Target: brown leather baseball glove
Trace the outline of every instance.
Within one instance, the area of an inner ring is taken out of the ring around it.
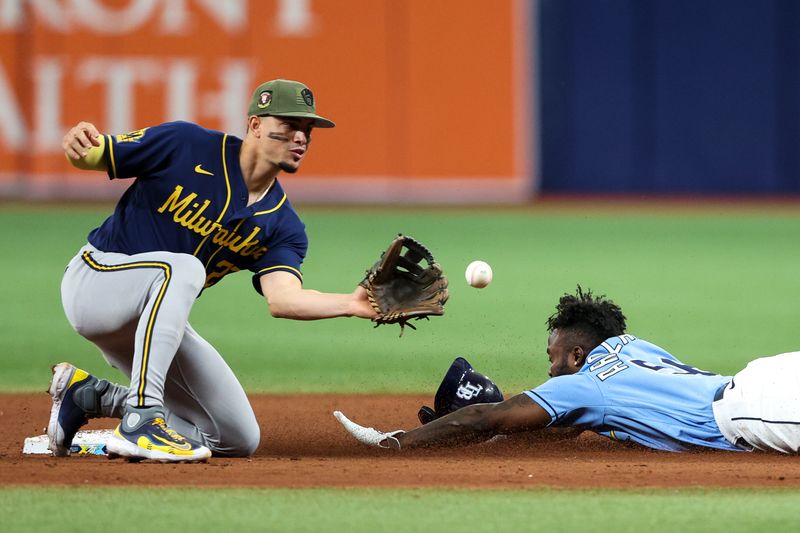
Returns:
[[[367,272],[360,285],[366,289],[369,301],[379,316],[372,321],[378,326],[384,324],[401,324],[401,337],[405,326],[417,329],[408,320],[427,318],[431,315],[440,316],[444,314],[444,305],[448,298],[448,282],[440,266],[435,260],[430,250],[413,238],[399,234],[377,261]]]

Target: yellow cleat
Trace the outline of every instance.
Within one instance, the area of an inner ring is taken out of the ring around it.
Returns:
[[[163,416],[156,416],[146,420],[135,410],[131,410],[126,415],[122,422],[116,427],[111,438],[107,444],[108,453],[117,455],[131,459],[149,459],[161,462],[190,462],[205,461],[212,456],[210,449],[204,446],[193,443],[168,426]]]

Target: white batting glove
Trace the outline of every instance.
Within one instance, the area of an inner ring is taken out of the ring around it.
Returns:
[[[401,435],[406,431],[398,430],[387,433],[380,432],[370,427],[363,427],[351,421],[341,411],[334,411],[333,414],[349,433],[359,441],[370,446],[400,450],[400,444],[396,436]]]

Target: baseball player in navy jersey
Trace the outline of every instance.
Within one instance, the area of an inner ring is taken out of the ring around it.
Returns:
[[[372,318],[376,316],[361,286],[348,294],[329,294],[303,288],[301,268],[308,244],[304,226],[277,180],[278,172],[295,173],[306,156],[313,128],[333,128],[335,123],[317,114],[313,92],[300,82],[275,79],[258,87],[250,100],[245,139],[182,122],[172,122],[124,134],[101,134],[93,124],[82,122],[68,132],[62,141],[66,156],[78,168],[106,171],[110,179],[134,179],[109,218],[88,235],[88,243],[71,259],[62,280],[62,301],[67,318],[76,331],[95,344],[109,363],[131,378],[128,386],[100,380],[66,362],[55,366],[49,392],[54,400],[47,432],[54,455],[66,455],[77,429],[93,416],[122,418],[106,448],[110,455],[161,461],[200,461],[216,455],[245,456],[252,454],[260,442],[259,426],[243,389],[221,355],[186,322],[197,296],[235,271],[250,270],[255,290],[265,297],[272,316],[304,320],[349,316]]]
[[[685,364],[662,348],[626,333],[626,320],[620,308],[604,297],[579,289],[575,295],[564,295],[548,322],[549,335],[547,353],[551,364],[548,382],[501,402],[469,405],[411,431],[382,432],[355,424],[339,412],[333,413],[349,432],[360,441],[373,446],[398,449],[460,445],[481,442],[499,434],[534,432],[542,436],[557,431],[577,435],[583,430],[591,430],[610,439],[635,443],[654,449],[679,452],[698,447],[735,451],[763,450],[796,453],[800,450],[800,351],[757,359],[733,377],[706,372]]]

